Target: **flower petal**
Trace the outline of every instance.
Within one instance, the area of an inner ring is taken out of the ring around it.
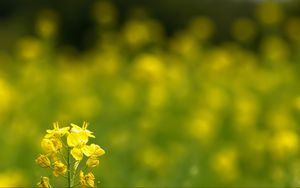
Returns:
[[[78,138],[77,134],[73,133],[70,133],[67,137],[67,142],[68,146],[73,147],[77,146],[79,144],[78,139]]]
[[[81,150],[82,149],[77,148],[73,148],[71,151],[71,155],[73,156],[75,160],[80,161],[78,160],[82,160],[83,156],[83,154]]]
[[[81,150],[84,154],[84,155],[88,157],[92,155],[93,155],[94,151],[95,151],[93,147],[91,146],[93,145],[87,146],[89,145],[84,145]]]
[[[105,151],[98,145],[96,145],[95,151],[94,155],[98,157],[105,154]]]

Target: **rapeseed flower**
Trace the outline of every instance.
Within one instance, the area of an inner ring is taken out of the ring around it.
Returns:
[[[95,177],[90,171],[87,175],[81,170],[79,174],[76,169],[80,167],[80,162],[84,156],[88,157],[86,161],[86,167],[90,168],[95,167],[99,165],[99,161],[98,157],[106,153],[99,145],[92,143],[88,144],[89,137],[95,138],[92,132],[87,129],[88,124],[84,121],[82,128],[74,124],[71,124],[72,128],[70,127],[66,127],[60,128],[57,122],[53,124],[53,130],[48,130],[41,143],[41,146],[44,152],[44,153],[39,155],[37,159],[35,160],[38,165],[44,168],[51,168],[53,171],[53,175],[56,177],[62,176],[68,179],[68,187],[72,187],[76,185],[76,177],[79,175],[79,179],[77,181],[79,185],[94,187],[94,183]],[[40,182],[38,184],[39,187],[44,187],[46,188],[51,187],[49,183],[49,177],[42,177]]]
[[[72,125],[71,133],[68,135],[67,139],[67,143],[69,147],[72,147],[71,151],[71,155],[77,160],[82,160],[83,156],[83,154],[88,157],[92,155],[92,153],[94,153],[96,152],[100,154],[102,153],[102,149],[98,146],[94,144],[95,145],[88,146],[86,145],[88,141],[88,137],[92,137],[95,138],[91,131],[87,130],[87,127],[88,125],[85,121],[82,127],[82,128],[74,124],[70,124]]]
[[[89,157],[89,156],[93,156],[98,157],[104,154],[105,154],[105,152],[100,146],[95,144],[92,144],[83,148],[85,155]]]
[[[90,168],[95,167],[99,165],[99,161],[97,157],[95,156],[91,156],[91,158],[90,156],[86,162],[86,165]]]
[[[54,170],[53,172],[54,176],[58,177],[57,176],[66,174],[67,170],[67,166],[63,163],[60,161],[55,161],[53,165],[54,166]]]
[[[51,163],[48,157],[42,154],[40,154],[38,158],[35,160],[37,164],[43,168],[49,168],[51,165]]]
[[[67,127],[59,128],[58,122],[57,122],[53,123],[53,125],[54,129],[52,130],[47,130],[48,135],[47,133],[45,136],[45,138],[57,137],[61,137],[68,133],[69,133],[69,131],[70,127]]]
[[[41,146],[43,150],[44,150],[46,154],[56,153],[62,148],[62,144],[60,140],[56,138],[44,138],[41,143]]]
[[[80,171],[80,185],[85,186],[95,187],[94,186],[94,182],[95,178],[93,174],[94,173],[89,172],[88,174],[84,175],[83,171]]]
[[[94,132],[92,132],[87,129],[88,125],[88,123],[86,122],[84,122],[82,127],[80,127],[75,124],[71,123],[72,128],[71,130],[71,134],[72,132],[75,133],[79,133],[87,136],[88,137],[96,138],[95,137],[95,136],[91,134]]]
[[[95,144],[91,144],[90,146],[85,147],[86,151],[84,151],[87,157],[88,155],[89,157],[87,161],[86,160],[86,165],[89,167],[95,167],[99,165],[99,162],[98,157],[99,157],[104,154],[105,154],[105,152],[100,146]]]
[[[86,145],[88,141],[88,137],[85,135],[80,133],[76,133],[72,132],[74,133],[70,133],[67,138],[67,143],[69,147],[72,147],[71,151],[71,155],[77,160],[82,160],[83,156],[83,153],[85,153],[85,151],[88,151],[87,145]]]
[[[40,183],[39,181],[37,185],[39,188],[51,188],[50,182],[48,177],[41,177]]]

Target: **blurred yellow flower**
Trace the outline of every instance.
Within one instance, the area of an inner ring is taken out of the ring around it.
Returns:
[[[263,57],[272,62],[284,63],[285,62],[288,60],[290,54],[290,50],[289,45],[284,39],[278,36],[270,36],[263,38],[261,42],[261,49]]]
[[[294,100],[293,99],[293,104],[295,108],[299,111],[300,111],[300,96],[296,96]]]
[[[251,19],[247,18],[239,18],[233,23],[231,31],[234,38],[238,40],[239,41],[244,42],[248,42],[253,40],[255,36],[257,31],[255,23]]]
[[[17,51],[18,57],[22,59],[23,60],[33,60],[37,58],[41,53],[42,46],[41,42],[37,38],[31,37],[25,37],[21,39],[20,39],[17,44]]]
[[[0,113],[2,116],[14,106],[13,104],[18,97],[15,94],[15,92],[13,86],[5,79],[0,77]],[[2,71],[1,74],[3,74]]]
[[[165,167],[169,165],[169,160],[165,153],[161,151],[161,150],[157,148],[152,146],[147,146],[149,147],[145,147],[141,152],[139,160],[141,160],[141,162],[145,169],[146,168],[152,170],[153,170],[156,172],[162,172],[166,170],[166,168]],[[163,169],[165,170],[162,170]]]
[[[195,37],[201,41],[210,39],[214,33],[215,29],[215,25],[213,21],[208,17],[202,16],[201,16],[194,18],[190,23],[189,30]]]
[[[167,91],[166,86],[165,86],[161,84],[152,84],[154,85],[150,86],[147,94],[147,100],[149,108],[157,110],[156,109],[162,108],[165,104],[168,98],[168,94]]]
[[[158,82],[164,81],[163,80],[165,76],[165,66],[163,60],[160,56],[152,54],[142,54],[138,56],[137,56],[135,60],[134,61],[133,74],[135,77],[136,78],[143,81],[155,82],[159,81]]]
[[[280,182],[283,182],[288,180],[286,179],[287,177],[288,176],[283,167],[279,166],[275,166],[274,164],[270,170],[269,174],[272,179],[275,183],[280,184]],[[289,179],[288,181],[290,181]],[[292,187],[294,187],[293,185]]]
[[[228,68],[232,67],[233,63],[233,54],[232,54],[227,50],[224,48],[217,48],[210,50],[206,55],[205,60],[211,70],[212,71],[221,72],[227,70],[228,70]]]
[[[264,25],[269,26],[273,26],[278,24],[282,21],[284,14],[282,9],[282,5],[273,1],[267,1],[258,5],[256,9],[256,15],[259,21]]]
[[[290,130],[281,130],[281,131],[277,133],[273,136],[271,138],[269,141],[269,147],[273,158],[276,159],[281,160],[286,159],[297,154],[299,150],[299,137],[294,131]]]
[[[36,30],[39,35],[45,38],[51,37],[55,35],[57,32],[58,22],[58,18],[57,13],[51,10],[43,10],[43,11],[39,13],[36,24]]]
[[[117,20],[116,21],[117,15],[116,7],[110,2],[108,1],[98,1],[98,2],[94,4],[92,11],[92,16],[95,20],[95,21],[101,25],[108,26],[113,26]]]
[[[127,82],[120,82],[116,88],[114,90],[114,94],[116,98],[116,99],[120,104],[123,108],[124,106],[125,110],[127,110],[133,106],[137,100],[139,96],[137,94],[137,89],[133,83]],[[123,92],[120,92],[121,91]]]
[[[0,187],[21,187],[25,185],[28,181],[28,177],[24,176],[25,174],[22,173],[18,171],[14,170],[10,170],[8,171],[2,171],[0,174]]]
[[[212,168],[222,180],[228,182],[226,181],[231,182],[237,179],[238,175],[237,153],[236,150],[228,148],[218,152],[212,157],[211,166]]]
[[[247,132],[253,128],[254,128],[257,122],[257,118],[260,112],[260,104],[257,100],[256,96],[250,93],[251,92],[243,93],[238,93],[241,91],[238,91],[235,97],[234,104],[234,111],[235,115],[233,116],[235,128],[238,132]]]
[[[140,19],[133,19],[126,22],[123,29],[123,38],[128,45],[128,46],[133,48],[134,49],[139,49],[148,44],[155,42],[159,42],[163,36],[163,29],[160,24],[160,23],[154,20],[150,19],[138,20]]]
[[[291,40],[296,43],[300,44],[300,34],[299,36],[300,30],[300,18],[298,17],[291,17],[293,18],[289,18],[287,21],[285,29],[286,29],[286,33],[290,40]]]
[[[195,37],[195,36],[188,34],[190,33],[182,32],[178,32],[174,35],[176,36],[172,38],[171,39],[169,43],[170,47],[169,48],[176,53],[188,59],[190,59],[196,57],[200,52],[199,44],[198,43]]]
[[[202,111],[195,113],[194,117],[191,118],[188,123],[187,130],[190,136],[193,138],[197,139],[202,144],[210,144],[216,136],[218,131],[217,122],[218,121],[214,118],[215,116],[215,114],[207,110],[202,110]]]

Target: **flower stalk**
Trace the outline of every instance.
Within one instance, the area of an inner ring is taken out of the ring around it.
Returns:
[[[71,188],[72,187],[71,182],[71,173],[70,162],[70,158],[69,147],[68,149],[68,156],[67,160],[68,166],[68,187]]]

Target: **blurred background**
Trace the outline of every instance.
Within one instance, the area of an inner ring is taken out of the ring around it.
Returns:
[[[100,160],[100,166],[94,171],[102,187],[113,187],[172,186],[180,187],[203,186],[300,186],[300,157],[299,153],[300,119],[300,1],[296,0],[265,1],[261,0],[151,0],[71,0],[57,1],[10,0],[0,2],[0,138],[1,144],[0,187],[34,186],[41,176],[51,174],[36,165],[34,160],[41,151],[40,142],[46,130],[52,128],[52,123],[58,121],[62,127],[73,123],[81,125],[84,120],[90,123],[89,129],[95,132],[95,142],[105,149],[106,153]]]

